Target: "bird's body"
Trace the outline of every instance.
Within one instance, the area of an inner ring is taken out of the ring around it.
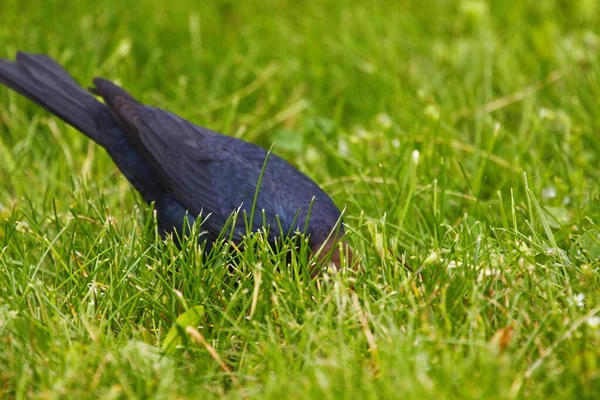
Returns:
[[[167,233],[182,233],[186,217],[192,224],[199,215],[202,219],[201,229],[206,233],[201,237],[209,247],[225,229],[226,236],[239,243],[249,227],[252,232],[265,229],[271,243],[282,235],[288,236],[298,232],[306,233],[312,250],[332,251],[332,262],[340,267],[340,257],[337,242],[343,233],[340,211],[329,197],[317,184],[286,161],[258,146],[193,124],[169,112],[139,103],[119,86],[100,78],[95,78],[92,93],[102,96],[104,104],[78,85],[59,64],[47,56],[18,53],[16,62],[0,59],[0,82],[47,109],[105,148],[118,167],[147,203],[154,203],[160,229]]]

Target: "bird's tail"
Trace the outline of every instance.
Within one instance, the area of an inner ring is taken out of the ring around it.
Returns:
[[[44,55],[36,55],[18,52],[15,61],[0,59],[0,82],[46,109],[77,129],[102,146],[106,147],[106,143],[102,143],[106,138],[101,135],[97,127],[96,121],[99,116],[109,113],[107,108],[93,96],[76,83],[70,75],[54,60]]]

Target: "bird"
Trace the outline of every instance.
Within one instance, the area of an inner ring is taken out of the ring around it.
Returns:
[[[326,266],[331,264],[338,270],[352,262],[353,255],[347,241],[341,212],[334,202],[315,182],[284,159],[257,145],[194,124],[168,111],[138,102],[133,96],[111,81],[98,77],[93,79],[93,87],[84,90],[58,62],[46,55],[18,51],[15,61],[0,58],[0,82],[55,115],[105,149],[121,172],[147,203],[153,205],[161,235],[182,237],[187,234],[186,228],[199,220],[201,232],[198,239],[207,254],[216,241],[225,238],[239,244],[250,232],[265,232],[271,245],[279,239],[301,233],[305,235],[317,265],[310,273],[314,277]]]

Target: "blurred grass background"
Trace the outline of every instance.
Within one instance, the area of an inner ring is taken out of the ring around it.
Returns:
[[[150,213],[104,153],[81,134],[7,89],[0,89],[0,392],[9,397],[147,397],[171,398],[204,396],[259,397],[352,397],[463,398],[598,397],[600,227],[600,107],[600,4],[596,1],[339,1],[81,2],[1,0],[0,56],[12,59],[17,50],[47,54],[57,59],[84,86],[96,75],[116,81],[142,101],[171,111],[196,123],[270,148],[316,180],[345,211],[353,245],[362,255],[363,272],[332,277],[317,285],[298,280],[281,265],[285,257],[256,251],[234,260],[223,255],[202,261],[193,243],[180,252],[155,238]],[[206,347],[191,340],[175,353],[162,357],[159,349],[178,315],[194,305],[204,305],[203,334],[232,372],[225,372]]]

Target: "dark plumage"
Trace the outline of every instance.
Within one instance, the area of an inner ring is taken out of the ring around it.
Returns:
[[[247,222],[253,216],[250,227],[255,232],[266,226],[271,244],[282,235],[288,236],[298,231],[309,235],[309,243],[313,252],[321,251],[320,260],[329,253],[334,264],[339,268],[341,263],[338,242],[343,234],[340,211],[326,193],[314,182],[283,159],[270,153],[265,165],[267,153],[263,148],[195,125],[169,112],[141,104],[120,87],[104,79],[96,78],[91,92],[103,98],[104,105],[78,85],[62,67],[49,57],[18,52],[16,62],[0,59],[0,82],[50,111],[106,149],[114,162],[146,202],[155,204],[159,226],[165,232],[182,234],[185,217],[191,223],[202,214],[202,234],[199,240],[206,240],[207,250],[224,229],[227,236],[239,243],[247,228]],[[225,225],[236,210],[240,211],[234,225]]]

